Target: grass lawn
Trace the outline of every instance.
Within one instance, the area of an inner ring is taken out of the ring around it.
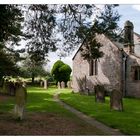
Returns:
[[[28,94],[26,108],[25,117],[23,121],[18,121],[13,118],[12,111],[14,107],[14,97],[2,96],[0,96],[0,135],[105,135],[103,132],[92,126],[80,119],[72,113],[67,110],[60,105],[53,99],[53,94],[59,89],[53,88],[45,89],[37,87],[29,87],[27,88]],[[69,89],[64,91],[69,92]]]
[[[80,111],[86,114],[107,125],[118,129],[122,132],[127,135],[140,135],[140,99],[136,99],[128,98],[123,99],[124,107],[124,112],[112,111],[110,111],[109,101],[109,97],[106,97],[106,102],[104,103],[96,103],[95,100],[94,96],[89,96],[71,93],[71,91],[66,90],[62,90],[60,95],[60,99],[62,100],[66,103],[70,105]]]

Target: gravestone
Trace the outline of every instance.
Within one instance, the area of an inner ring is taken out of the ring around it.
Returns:
[[[61,84],[61,88],[65,88],[65,82],[62,81]]]
[[[104,103],[105,101],[105,90],[103,86],[101,85],[96,85],[95,88],[95,101],[97,102]]]
[[[43,81],[41,79],[40,83],[40,87],[43,87]]]
[[[4,94],[8,94],[9,92],[9,83],[7,79],[5,82],[4,80],[3,88],[3,92]]]
[[[44,80],[44,89],[47,89],[48,87],[48,85],[47,80]]]
[[[27,98],[27,93],[26,89],[22,84],[24,83],[18,82],[15,84],[16,89],[15,94],[15,104],[14,113],[17,119],[22,120],[23,118],[24,111],[25,105]]]
[[[111,92],[110,99],[110,106],[111,110],[123,111],[123,104],[122,97],[122,93],[115,89]]]
[[[9,83],[9,94],[13,96],[15,95],[15,83],[11,81]]]
[[[61,87],[60,82],[58,82],[57,85],[58,89],[62,88]]]
[[[71,86],[71,81],[68,81],[67,84],[67,86],[70,90]]]

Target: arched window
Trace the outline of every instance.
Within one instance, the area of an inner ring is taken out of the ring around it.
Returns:
[[[89,68],[89,74],[90,76],[95,75],[99,74],[98,73],[98,63],[97,59],[92,59],[91,61],[90,59]]]
[[[140,66],[135,66],[134,69],[134,80],[140,80]]]
[[[93,66],[94,62],[93,60],[94,59],[90,60],[89,67],[89,75],[92,76],[93,74],[93,70],[94,64]]]

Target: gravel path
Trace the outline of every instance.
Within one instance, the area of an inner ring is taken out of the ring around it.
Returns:
[[[80,118],[91,125],[99,129],[103,132],[108,135],[125,135],[121,133],[118,129],[114,129],[107,126],[100,122],[99,122],[93,118],[86,115],[79,111],[75,109],[63,102],[59,99],[59,93],[55,93],[54,96],[54,100],[57,102],[65,108],[75,114]]]

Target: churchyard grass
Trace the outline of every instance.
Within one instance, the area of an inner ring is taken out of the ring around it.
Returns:
[[[113,111],[110,110],[109,97],[106,97],[106,99],[105,103],[96,103],[95,100],[94,96],[89,96],[71,93],[71,91],[66,90],[62,90],[60,95],[60,99],[66,103],[70,105],[76,109],[88,115],[89,116],[93,117],[97,120],[113,128],[119,129],[122,132],[127,135],[140,135],[140,99],[126,98],[123,99],[124,110],[123,112]]]
[[[47,90],[42,88],[36,87],[28,87],[28,94],[27,109],[28,111],[39,112],[47,112],[60,113],[64,114],[69,112],[68,111],[64,109],[62,108],[64,107],[59,106],[58,103],[53,100],[53,95],[56,91],[56,88],[51,88],[47,89]]]
[[[56,87],[45,89],[38,87],[28,87],[27,90],[28,94],[27,99],[25,114],[23,121],[19,122],[19,121],[14,119],[13,113],[12,113],[14,108],[15,102],[15,98],[10,96],[1,96],[0,99],[0,116],[1,118],[0,123],[2,127],[1,132],[0,130],[0,135],[106,135],[102,131],[88,124],[82,120],[80,119],[74,114],[67,110],[57,102],[53,99],[53,97],[54,93],[58,92],[58,88],[57,90]],[[69,92],[69,89],[64,91]]]
[[[14,98],[12,97],[7,98],[9,99],[1,98],[0,101],[0,113],[6,112],[10,112],[14,107]]]
[[[29,112],[45,112],[58,113],[66,115],[66,114],[71,115],[71,113],[59,105],[58,104],[58,103],[53,100],[53,95],[56,91],[57,89],[53,87],[53,88],[46,89],[48,90],[38,87],[31,87],[31,86],[27,88],[28,96],[27,94],[27,99],[26,110]],[[5,97],[4,98],[3,100],[1,97],[0,104],[0,113],[6,112],[10,112],[14,109],[15,101],[15,97],[11,96],[5,96],[7,97],[9,97],[5,99]]]

